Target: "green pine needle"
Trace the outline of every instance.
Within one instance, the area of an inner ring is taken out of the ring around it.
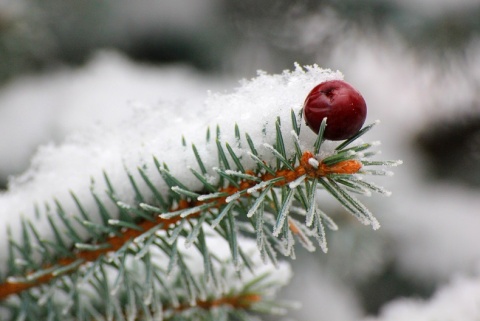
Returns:
[[[321,153],[327,119],[323,119],[316,139],[311,148],[306,148],[299,138],[302,116],[290,112],[291,124],[282,124],[279,117],[275,122],[275,139],[272,144],[256,142],[236,124],[234,128],[235,144],[221,141],[220,125],[216,127],[215,142],[211,141],[210,128],[206,132],[206,143],[217,149],[218,164],[207,164],[194,143],[190,149],[198,166],[191,164],[189,170],[200,189],[189,188],[187,182],[181,182],[174,171],[154,157],[153,164],[157,171],[149,172],[147,165],[137,166],[138,179],[125,168],[132,197],[127,203],[115,193],[125,188],[114,185],[105,170],[106,200],[92,186],[90,192],[100,219],[93,221],[90,211],[71,190],[70,195],[79,214],[72,217],[58,199],[53,199],[54,211],[47,205],[44,212],[53,235],[53,240],[44,240],[31,219],[22,221],[20,239],[15,241],[8,227],[8,280],[19,282],[30,282],[44,278],[55,278],[51,283],[20,294],[18,303],[8,307],[18,319],[34,320],[48,317],[52,320],[60,320],[59,315],[72,316],[77,320],[141,318],[156,320],[162,315],[174,319],[181,319],[187,315],[182,312],[183,307],[215,296],[228,281],[223,279],[222,271],[227,263],[220,261],[207,241],[213,234],[225,239],[230,249],[230,262],[239,273],[245,268],[255,272],[257,268],[242,247],[241,237],[253,237],[263,261],[278,265],[277,253],[295,258],[294,242],[298,240],[308,251],[313,251],[315,242],[325,253],[327,249],[326,229],[335,230],[339,227],[321,208],[319,189],[326,191],[362,223],[378,229],[379,223],[368,209],[353,194],[368,195],[372,192],[389,196],[390,192],[375,184],[359,178],[359,175],[390,175],[383,167],[400,165],[401,161],[386,161],[366,159],[377,155],[372,149],[376,143],[354,143],[377,123],[366,126],[351,138],[338,145],[333,154],[322,159],[313,158],[309,164],[300,163],[304,152]],[[212,310],[192,309],[188,313],[199,316],[198,320],[210,320],[213,315],[234,316],[248,318],[250,311],[272,311],[279,307],[265,299],[242,311],[219,307]],[[242,285],[242,289],[231,294],[262,293],[270,288],[265,273]],[[186,263],[188,255],[178,248],[179,242],[185,242],[187,249],[193,246],[202,256],[203,273],[198,274]],[[126,240],[107,256],[101,255],[85,266],[85,260],[74,256],[80,253],[103,253],[112,247],[113,241],[122,239],[126,232],[135,236]],[[357,173],[334,172],[333,166],[347,161],[361,162],[364,167]],[[73,304],[61,307],[52,294],[54,290],[59,292]],[[264,161],[258,151],[265,148],[273,155],[274,164]],[[166,263],[160,266],[154,259],[154,252],[163,255]],[[160,177],[169,190],[166,194],[158,184]],[[88,296],[80,289],[79,284],[88,284]],[[57,259],[66,259],[67,264],[57,264]],[[317,173],[325,168],[329,171],[323,176]],[[182,136],[181,144],[187,147],[187,139]],[[36,206],[36,216],[41,217],[41,210]],[[243,136],[248,146],[241,146]],[[245,153],[251,158],[245,163]],[[285,139],[284,133],[293,136]],[[90,236],[83,239],[85,231]],[[289,177],[280,175],[289,172]]]

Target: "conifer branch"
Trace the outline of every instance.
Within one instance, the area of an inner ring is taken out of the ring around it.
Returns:
[[[65,290],[75,293],[78,280],[94,274],[96,281],[94,287],[98,293],[110,293],[105,268],[112,268],[118,271],[117,287],[124,279],[128,288],[128,276],[123,263],[129,256],[145,259],[145,268],[162,280],[148,256],[150,246],[154,246],[170,259],[165,273],[172,273],[175,266],[180,266],[181,282],[186,290],[190,303],[206,309],[224,305],[246,309],[263,298],[256,292],[250,292],[237,296],[206,300],[196,295],[202,288],[184,263],[177,247],[179,237],[185,238],[187,245],[195,245],[203,257],[205,280],[216,280],[211,261],[216,259],[210,253],[205,238],[204,226],[209,226],[229,244],[234,266],[239,269],[242,264],[248,268],[253,269],[249,258],[238,245],[238,234],[255,234],[257,246],[263,260],[277,264],[276,251],[294,258],[293,246],[295,237],[309,252],[315,249],[310,238],[316,239],[321,249],[327,251],[324,223],[332,229],[336,229],[335,223],[317,206],[317,190],[323,188],[335,198],[363,224],[378,228],[379,224],[369,210],[348,191],[363,194],[373,192],[389,195],[383,188],[359,179],[360,174],[382,174],[384,170],[365,170],[367,166],[396,166],[399,162],[370,160],[366,152],[375,144],[361,144],[349,147],[355,140],[372,128],[373,124],[365,127],[353,138],[342,143],[327,157],[319,158],[318,153],[321,149],[325,119],[322,124],[319,137],[311,149],[302,149],[298,139],[300,127],[296,116],[292,110],[292,134],[294,138],[294,153],[287,152],[280,119],[275,122],[276,140],[274,145],[265,144],[257,146],[245,132],[249,150],[239,156],[228,142],[222,145],[219,126],[215,143],[218,153],[218,167],[208,168],[193,143],[192,150],[200,171],[190,168],[191,174],[204,186],[199,190],[193,190],[177,179],[167,166],[154,159],[154,164],[170,191],[167,195],[162,194],[142,168],[138,168],[139,175],[152,193],[153,197],[149,199],[142,194],[134,177],[127,171],[128,178],[135,196],[135,204],[128,204],[118,199],[106,173],[107,194],[117,207],[118,215],[110,212],[95,191],[91,191],[102,220],[102,224],[94,222],[76,196],[71,194],[81,216],[74,219],[68,217],[59,201],[55,201],[57,221],[50,212],[48,217],[56,242],[43,241],[30,221],[23,222],[23,243],[10,239],[9,276],[0,282],[0,301],[16,294],[23,298],[35,298],[35,290],[48,284],[54,288],[66,282]],[[125,297],[126,302],[136,302],[152,291],[150,286]],[[92,235],[91,240],[82,240],[76,230],[75,224],[80,225]],[[260,148],[270,152],[274,160],[273,165],[263,161],[259,153]],[[242,158],[248,155],[256,165],[255,169],[245,166]],[[107,315],[119,314],[114,303],[107,305]],[[183,311],[188,305],[173,300],[176,312]],[[206,176],[211,169],[217,174],[217,184]],[[241,131],[236,124],[235,135],[240,143]],[[45,259],[40,262],[31,259],[39,254]],[[240,221],[247,221],[250,227],[245,229]],[[143,313],[153,308],[144,304]],[[15,264],[21,260],[24,264]]]

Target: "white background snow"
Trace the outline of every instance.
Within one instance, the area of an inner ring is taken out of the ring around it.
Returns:
[[[348,81],[361,91],[369,106],[367,123],[380,118],[381,122],[367,137],[382,142],[382,159],[404,159],[404,165],[395,169],[395,176],[378,181],[394,192],[390,198],[373,197],[364,200],[383,226],[379,231],[364,228],[356,221],[342,223],[337,237],[331,237],[326,262],[320,268],[315,256],[325,256],[319,251],[292,262],[294,277],[283,296],[303,303],[303,308],[291,312],[288,316],[300,320],[317,320],[320,314],[324,320],[358,320],[365,317],[369,321],[420,320],[479,320],[480,290],[478,275],[480,264],[480,232],[480,198],[477,190],[452,183],[428,182],[425,178],[426,165],[412,146],[412,137],[435,120],[478,110],[468,110],[471,102],[478,100],[478,85],[480,81],[480,44],[473,42],[464,58],[450,57],[448,67],[440,68],[433,62],[414,55],[391,34],[371,36],[351,31],[332,44],[334,51],[325,67],[340,70]],[[251,78],[254,74],[236,74],[222,77],[206,76],[183,66],[164,67],[160,68],[134,63],[115,51],[98,52],[83,68],[65,68],[40,75],[23,76],[4,85],[0,90],[0,176],[18,175],[30,166],[29,172],[12,181],[11,188],[0,197],[0,225],[13,224],[32,210],[32,200],[68,197],[67,182],[76,182],[78,190],[89,191],[90,175],[95,175],[98,189],[102,189],[101,170],[107,167],[113,177],[124,175],[123,164],[132,165],[158,146],[165,146],[164,139],[172,139],[172,148],[179,150],[182,133],[190,141],[203,139],[206,125],[212,118],[197,118],[210,90],[215,93],[231,92],[241,77]],[[435,284],[436,292],[432,297],[423,300],[412,298],[398,299],[386,305],[378,316],[365,316],[355,289],[349,285],[353,280],[371,277],[391,258],[404,276],[422,283]],[[310,48],[316,46],[311,32],[322,32],[339,22],[327,17],[311,17],[307,27],[297,32],[297,41]],[[252,95],[256,88],[249,88],[244,95],[256,98],[252,103],[282,99],[281,93]],[[133,150],[143,138],[144,143],[139,154],[126,154],[125,150]],[[451,7],[451,2],[443,1],[437,7],[439,13]],[[357,236],[357,244],[351,244],[341,235]],[[34,182],[41,179],[50,179],[48,188]],[[162,114],[158,112],[159,106],[176,106]],[[268,67],[271,62],[266,58],[254,56]],[[295,98],[300,105],[304,100],[299,93]],[[416,10],[431,6],[424,1]],[[96,168],[96,173],[87,173],[86,169]],[[155,139],[152,134],[157,127],[159,134]],[[155,117],[143,116],[153,110]],[[234,132],[229,123],[224,129]],[[40,167],[44,177],[35,173]],[[405,6],[416,5],[410,1]]]

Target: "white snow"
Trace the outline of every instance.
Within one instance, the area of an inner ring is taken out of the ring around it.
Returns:
[[[127,119],[133,117],[135,106],[153,105],[161,101],[177,104],[181,102],[192,101],[201,104],[207,95],[207,91],[213,89],[220,90],[231,87],[234,82],[227,79],[212,79],[194,72],[187,67],[177,66],[160,68],[147,65],[134,64],[116,52],[98,52],[86,66],[80,69],[62,69],[42,75],[20,77],[0,88],[0,162],[0,179],[4,180],[10,175],[18,175],[27,168],[30,158],[39,146],[54,141],[59,144],[66,136],[79,131],[89,131],[91,127],[99,123],[105,126],[118,126]]]
[[[139,166],[147,165],[146,171],[161,193],[168,193],[168,188],[154,167],[153,157],[167,164],[171,173],[193,191],[202,186],[190,172],[185,170],[188,166],[197,167],[193,152],[180,143],[183,134],[188,144],[194,142],[210,175],[214,174],[213,167],[218,165],[216,143],[205,144],[205,132],[208,126],[214,132],[217,124],[221,124],[221,142],[236,146],[234,127],[237,123],[242,134],[248,132],[265,161],[274,160],[274,156],[263,147],[264,143],[271,145],[275,143],[275,122],[278,116],[287,134],[291,131],[290,110],[298,112],[308,91],[318,83],[330,79],[338,79],[342,77],[340,73],[313,67],[302,68],[297,65],[293,71],[271,76],[261,72],[255,79],[243,81],[240,87],[228,94],[211,94],[204,103],[197,99],[187,99],[183,102],[166,101],[153,105],[135,105],[126,115],[106,126],[94,126],[70,136],[61,145],[44,145],[34,157],[30,169],[20,176],[10,181],[9,188],[0,198],[0,218],[2,226],[11,226],[14,239],[19,236],[21,217],[32,219],[44,238],[51,238],[52,234],[45,218],[45,203],[54,211],[53,197],[59,201],[68,215],[79,215],[69,191],[74,192],[94,221],[99,219],[94,200],[90,193],[90,187],[109,209],[116,207],[104,192],[107,187],[103,177],[103,172],[107,173],[118,199],[128,204],[134,200],[134,194],[126,173],[126,168],[136,179],[140,189],[147,197],[150,193],[135,169]],[[315,136],[310,130],[303,130],[300,135],[300,141],[307,146],[313,146]],[[289,155],[295,151],[291,135],[285,135],[285,144]],[[7,243],[5,237],[0,244],[0,262],[5,262]],[[118,74],[112,66],[110,75],[105,75],[104,82],[119,81]],[[177,92],[188,88],[175,83],[170,87],[158,87],[159,92],[173,87]],[[39,204],[42,214],[39,219],[34,218],[34,204]],[[249,158],[244,156],[244,167],[248,168],[257,165]],[[82,104],[67,94],[63,103]],[[243,137],[239,144],[248,149],[247,141]],[[102,92],[104,88],[85,88]]]
[[[453,320],[474,321],[480,319],[480,278],[476,277],[456,277],[448,284],[439,289],[430,300],[412,299],[398,299],[386,305],[382,310],[379,316],[365,319],[365,321],[402,321],[406,320],[413,321],[449,321]]]
[[[294,274],[285,296],[288,298],[292,293],[296,295],[294,299],[302,304],[301,309],[290,311],[289,315],[295,320],[306,320],[310,321],[321,320],[356,321],[360,320],[362,315],[360,304],[351,288],[333,275],[329,274],[325,270],[317,269],[318,263],[314,253],[308,253],[301,257],[302,264],[298,264],[294,269]]]
[[[297,319],[309,320],[318,315],[330,320],[359,320],[362,310],[348,283],[356,279],[365,279],[373,275],[392,259],[405,277],[427,282],[443,283],[457,274],[468,274],[478,266],[480,237],[478,232],[480,199],[476,190],[452,184],[429,183],[424,181],[425,165],[412,147],[412,137],[427,126],[430,121],[478,111],[469,107],[478,99],[478,84],[480,80],[480,42],[472,44],[465,53],[466,60],[451,59],[441,70],[432,62],[415,56],[401,46],[391,34],[371,38],[352,32],[335,41],[336,49],[327,64],[344,72],[347,80],[361,91],[369,106],[368,118],[383,120],[367,136],[383,140],[381,159],[404,159],[404,164],[396,169],[394,179],[374,178],[395,193],[388,199],[377,197],[362,200],[383,225],[378,232],[367,231],[355,221],[336,220],[340,231],[329,234],[329,253],[326,265],[299,259],[299,278],[293,280],[295,299],[305,305]],[[151,165],[151,154],[167,162],[171,170],[182,169],[176,175],[195,186],[185,166],[198,167],[190,151],[185,151],[180,142],[184,133],[188,146],[194,141],[204,160],[213,165],[217,159],[216,149],[203,145],[207,125],[214,137],[216,123],[222,123],[222,141],[228,141],[235,147],[233,124],[237,121],[243,134],[246,129],[260,143],[273,144],[275,116],[280,115],[283,125],[289,125],[289,108],[299,108],[315,77],[325,77],[317,70],[275,76],[261,75],[230,94],[212,94],[204,104],[200,98],[206,89],[200,78],[187,85],[194,99],[187,103],[178,101],[180,83],[194,77],[188,72],[164,91],[159,88],[168,85],[169,81],[153,80],[161,83],[154,93],[142,93],[132,98],[145,102],[134,107],[125,103],[129,96],[128,89],[144,79],[143,75],[149,68],[138,73],[138,78],[124,72],[132,82],[105,96],[122,98],[113,104],[117,109],[115,113],[108,112],[114,121],[99,117],[106,126],[85,130],[83,124],[71,122],[69,127],[85,131],[72,137],[60,146],[49,145],[40,150],[29,173],[14,180],[8,192],[0,198],[0,220],[2,225],[12,224],[18,229],[19,213],[31,218],[33,202],[51,201],[53,195],[67,204],[68,213],[76,213],[67,193],[70,187],[88,204],[93,203],[89,194],[90,176],[95,177],[97,193],[103,197],[104,184],[100,172],[105,168],[119,189],[118,193],[127,204],[133,198],[125,175],[124,166],[134,174],[136,166],[144,162]],[[400,300],[387,306],[377,321],[410,320],[429,320],[443,312],[454,320],[472,320],[479,315],[469,313],[471,301],[478,298],[478,278],[464,278],[453,281],[429,301]],[[98,72],[106,78],[98,83],[87,77],[82,82],[70,81],[75,90],[66,91],[67,82],[51,77],[52,85],[46,82],[36,95],[37,83],[17,89],[11,99],[22,99],[22,105],[42,104],[42,90],[48,96],[65,92],[59,106],[81,106],[92,97],[102,98],[102,84],[109,84],[111,79],[124,79],[121,73]],[[63,117],[59,107],[47,115],[31,110],[32,118],[25,121],[34,131],[38,123],[59,122],[54,116]],[[325,22],[330,29],[338,26],[330,20],[312,17],[304,39],[312,49],[319,38],[314,25]],[[337,203],[323,194],[319,197],[322,210],[329,214],[338,209]],[[47,136],[39,130],[25,136],[25,142]],[[313,140],[302,127],[300,141],[305,144]],[[99,70],[114,60],[109,59],[97,60]],[[160,72],[167,80],[179,74],[178,69],[169,73]],[[269,124],[263,137],[258,131],[262,121]],[[111,69],[130,67],[137,69],[124,60]],[[246,153],[243,160],[248,167],[256,163]],[[172,97],[168,103],[154,104],[170,93]],[[271,157],[271,152],[261,149],[262,157]],[[1,90],[0,102],[7,96],[7,90]],[[93,122],[87,117],[93,110],[85,111],[86,123]],[[319,266],[332,272],[327,278]],[[0,121],[13,122],[13,118],[0,117]],[[276,109],[273,117],[268,112],[274,105]],[[106,99],[98,105],[111,105]],[[342,77],[338,72],[327,77]],[[15,150],[9,145],[4,145],[7,150]],[[85,70],[94,67],[93,61]],[[164,186],[159,178],[155,183]],[[149,174],[155,171],[149,166]]]

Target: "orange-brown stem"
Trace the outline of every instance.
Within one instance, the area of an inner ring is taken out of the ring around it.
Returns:
[[[252,293],[248,293],[244,294],[241,294],[237,296],[229,296],[216,299],[212,300],[197,300],[195,306],[188,304],[183,304],[174,308],[175,311],[183,311],[194,307],[198,307],[207,310],[224,305],[228,305],[236,309],[247,309],[253,304],[257,302],[261,301],[262,297],[258,294]],[[167,310],[168,306],[164,309]]]
[[[58,259],[55,265],[60,267],[69,265],[79,260],[83,261],[85,263],[94,261],[103,255],[107,253],[119,250],[124,244],[147,231],[161,224],[162,224],[162,229],[166,230],[181,219],[180,217],[176,217],[168,219],[164,219],[157,216],[155,221],[148,221],[146,220],[138,224],[142,230],[127,229],[120,234],[122,235],[109,237],[106,242],[109,246],[93,251],[88,251],[84,250],[76,251],[72,257],[63,257]],[[1,300],[12,294],[19,293],[30,288],[46,283],[55,278],[55,274],[52,273],[46,274],[28,283],[8,281],[4,283],[0,284],[0,300]],[[54,265],[46,265],[45,269]],[[184,205],[179,203],[187,208],[188,204]]]
[[[162,310],[165,312],[173,311],[178,313],[189,310],[189,309],[198,308],[205,310],[209,310],[223,306],[228,306],[236,310],[241,309],[249,309],[254,303],[262,301],[262,295],[255,293],[242,293],[244,294],[232,295],[228,295],[228,296],[215,299],[197,300],[193,305],[190,303],[183,303],[175,307],[168,305],[164,305]],[[137,316],[137,320],[143,320],[142,315],[140,310]],[[166,320],[170,319],[167,316]]]
[[[172,218],[166,219],[156,216],[155,221],[150,221],[146,220],[138,224],[141,230],[133,229],[127,229],[123,231],[121,235],[109,237],[106,242],[109,245],[96,250],[81,250],[75,251],[74,256],[60,258],[53,264],[44,267],[45,269],[54,265],[61,267],[67,266],[72,263],[80,260],[84,263],[95,261],[103,255],[119,250],[123,245],[151,229],[161,224],[163,230],[168,230],[170,226],[175,224],[183,218],[179,216]],[[258,178],[265,181],[280,177],[285,178],[275,183],[275,186],[280,187],[294,181],[303,175],[305,175],[310,178],[320,178],[332,173],[343,174],[355,174],[362,166],[361,162],[354,160],[348,160],[340,162],[330,166],[320,163],[317,168],[313,166],[309,163],[309,159],[314,157],[311,152],[305,151],[302,156],[299,165],[293,170],[286,169],[277,171],[274,175],[270,173],[264,174]],[[0,284],[0,300],[4,299],[10,295],[17,294],[21,292],[48,282],[57,277],[52,273],[41,276],[29,283],[8,281]],[[209,202],[215,202],[215,206],[218,207],[226,203],[227,196],[205,201],[195,201],[189,202],[185,200],[180,201],[175,210],[197,206]],[[241,190],[245,190],[256,185],[256,182],[244,180],[238,185],[240,187],[230,186],[219,190],[231,196]],[[198,217],[201,213],[193,213],[187,218],[193,218]],[[290,228],[297,228],[290,224]],[[253,171],[248,174],[254,175]]]

